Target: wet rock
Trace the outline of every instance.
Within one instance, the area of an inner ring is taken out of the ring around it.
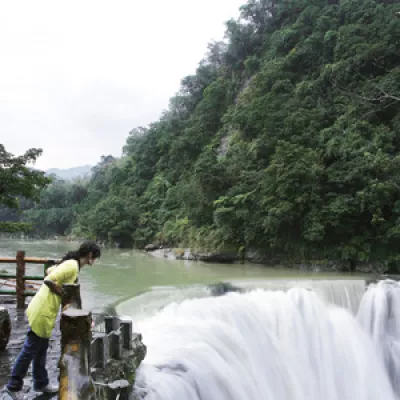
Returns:
[[[367,273],[384,274],[388,269],[386,264],[382,262],[372,262],[368,263],[358,263],[355,268],[355,271],[362,273]]]
[[[132,340],[132,350],[134,365],[135,365],[137,369],[141,363],[144,359],[147,353],[147,348],[145,344],[143,343],[141,334],[134,334]]]
[[[230,283],[225,282],[221,282],[219,283],[213,284],[209,285],[209,286],[212,296],[221,296],[227,293],[232,292],[242,292],[242,289],[233,285]]]
[[[6,347],[9,341],[11,333],[11,324],[10,317],[9,313],[7,309],[3,307],[0,307],[0,351],[5,350]]]
[[[229,252],[210,252],[206,253],[204,252],[202,253],[198,253],[194,254],[195,258],[198,260],[206,262],[223,263],[234,263],[234,262],[239,260],[239,258],[237,254]]]
[[[183,260],[185,256],[185,249],[179,248],[174,248],[172,252],[176,259],[179,260]]]
[[[96,383],[108,384],[108,383],[121,380],[126,380],[131,384],[133,384],[135,379],[137,369],[146,356],[147,348],[142,340],[142,335],[134,333],[132,337],[132,345],[131,349],[124,349],[121,360],[109,359],[104,368],[97,368],[94,374]]]
[[[383,274],[385,275],[379,275],[366,280],[366,284],[368,287],[368,285],[377,283],[382,280],[389,280],[396,281],[400,281],[400,275],[388,274],[389,275]]]
[[[160,248],[160,246],[153,244],[150,244],[146,245],[144,249],[146,250],[144,251],[152,251],[156,250]]]
[[[268,266],[276,266],[281,264],[281,260],[275,257],[271,257],[270,255],[266,254],[260,250],[253,249],[249,249],[245,251],[244,258],[245,261],[256,264],[260,264]]]

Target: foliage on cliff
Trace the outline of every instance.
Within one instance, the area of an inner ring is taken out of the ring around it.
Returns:
[[[208,53],[194,74],[183,79],[180,92],[171,99],[169,108],[157,122],[132,130],[127,140],[122,159],[99,164],[88,187],[88,194],[74,230],[78,233],[140,246],[155,240],[173,245],[206,247],[261,248],[266,254],[302,258],[324,257],[353,263],[378,259],[396,261],[400,240],[400,57],[398,47],[400,40],[400,5],[393,1],[355,0],[250,0],[241,9],[240,19],[227,21],[225,41],[210,44]]]
[[[51,235],[64,235],[70,233],[73,225],[76,223],[78,214],[83,211],[82,204],[87,196],[87,184],[83,181],[65,181],[53,177],[51,183],[46,188],[42,190],[39,201],[23,212],[22,220],[32,224],[35,228],[35,234],[44,237]]]

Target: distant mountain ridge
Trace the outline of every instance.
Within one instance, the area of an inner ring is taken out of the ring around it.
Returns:
[[[61,179],[68,180],[72,180],[78,178],[82,178],[89,177],[91,174],[92,165],[85,165],[81,166],[64,169],[54,168],[49,169],[45,171],[47,176],[48,175],[54,175]]]

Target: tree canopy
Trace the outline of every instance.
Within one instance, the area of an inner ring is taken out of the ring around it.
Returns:
[[[44,172],[32,169],[28,165],[35,162],[42,153],[42,150],[33,148],[26,151],[24,155],[20,156],[16,156],[6,151],[4,145],[0,144],[0,204],[4,205],[10,208],[18,208],[19,202],[19,198],[23,197],[27,199],[38,199],[41,189],[45,187],[50,181],[44,174]]]
[[[21,156],[16,156],[6,151],[4,145],[0,144],[0,205],[11,209],[15,209],[19,208],[21,199],[30,199],[35,200],[39,199],[40,192],[50,181],[42,171],[32,169],[28,165],[34,163],[41,154],[42,150],[33,148],[28,150]],[[31,227],[27,224],[12,223],[15,218],[14,213],[12,221],[4,222],[0,222],[0,232],[7,232],[28,231]],[[3,207],[0,214],[6,215],[4,207]]]
[[[249,0],[241,9],[240,19],[227,21],[225,41],[210,44],[208,52],[195,73],[183,79],[180,91],[171,99],[169,108],[157,122],[131,130],[121,159],[100,163],[91,181],[72,230],[106,240],[141,246],[154,240],[172,245],[212,248],[224,247],[259,249],[268,255],[299,258],[327,258],[351,263],[375,260],[397,263],[400,243],[400,62],[400,18],[396,15],[400,5],[388,0]]]

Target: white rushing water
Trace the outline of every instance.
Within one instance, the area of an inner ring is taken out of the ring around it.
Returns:
[[[292,288],[304,288],[315,292],[324,302],[342,307],[347,309],[355,315],[357,314],[361,300],[365,292],[366,286],[365,281],[360,279],[350,280],[309,280],[305,279],[299,280],[289,280],[272,280],[238,281],[232,283],[246,290],[263,289],[276,291],[277,290],[286,291]]]
[[[257,289],[264,289],[270,291],[287,291],[292,288],[303,288],[314,291],[323,301],[330,304],[334,304],[349,310],[356,316],[362,297],[365,291],[366,285],[364,280],[308,280],[304,279],[300,280],[232,280],[227,283],[245,292]],[[133,317],[135,321],[143,319],[154,315],[169,304],[183,301],[188,299],[208,297],[212,296],[212,291],[209,286],[201,285],[193,285],[184,287],[168,286],[162,286],[152,287],[147,291],[118,303],[115,307],[117,314],[123,316],[129,316]]]
[[[304,288],[294,288],[287,291],[254,290],[243,294],[232,293],[219,297],[197,298],[170,304],[154,316],[135,323],[135,331],[141,332],[148,351],[147,355],[138,372],[137,386],[147,400],[376,400],[391,400],[397,399],[393,392],[383,360],[369,334],[349,311],[329,304],[324,297]]]
[[[376,284],[370,285],[361,302],[357,318],[361,324],[372,338],[374,342],[376,349],[384,362],[386,369],[396,393],[400,394],[400,287],[399,282],[389,281],[381,281]]]

